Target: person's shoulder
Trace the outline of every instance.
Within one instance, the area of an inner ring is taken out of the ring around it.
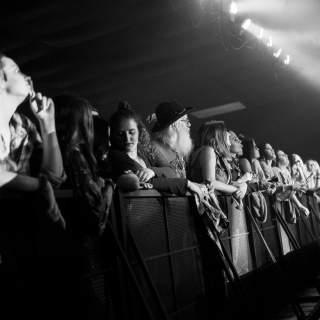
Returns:
[[[259,162],[261,167],[265,168],[268,167],[266,160],[262,159],[260,159]]]
[[[258,159],[253,159],[252,162],[253,166],[257,168],[261,168],[261,167],[260,163]]]
[[[240,164],[245,165],[243,164],[247,165],[250,165],[251,167],[251,165],[248,159],[246,158],[240,158],[239,161]]]
[[[172,149],[163,143],[159,141],[152,141],[151,149],[153,154],[154,161],[160,166],[164,166],[165,164],[175,159],[176,159],[177,155]]]
[[[166,151],[168,150],[167,146],[163,143],[157,140],[151,140],[150,144],[153,151],[157,152],[162,151]]]
[[[216,156],[214,148],[210,146],[204,145],[206,146],[203,146],[199,148],[199,152],[205,155]]]
[[[208,162],[209,161],[216,161],[216,154],[213,148],[209,146],[202,146],[198,148],[192,153],[193,155],[193,159],[198,159],[199,162],[200,160],[200,164],[203,164]]]

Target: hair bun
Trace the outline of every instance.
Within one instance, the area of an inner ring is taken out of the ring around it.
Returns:
[[[133,111],[133,109],[129,103],[127,101],[123,100],[124,101],[120,101],[118,104],[118,110],[121,111]]]

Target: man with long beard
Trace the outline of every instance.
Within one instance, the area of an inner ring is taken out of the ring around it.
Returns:
[[[157,107],[155,112],[156,118],[156,122],[152,129],[152,138],[154,166],[161,167],[169,167],[172,169],[169,177],[179,177],[186,178],[186,172],[185,163],[192,150],[193,146],[192,140],[190,136],[190,130],[191,124],[188,118],[188,114],[193,108],[186,108],[174,101],[160,103]]]

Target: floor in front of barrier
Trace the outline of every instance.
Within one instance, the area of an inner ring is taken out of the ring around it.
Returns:
[[[278,316],[271,320],[296,320],[297,318],[293,311],[292,307],[291,306],[287,306],[286,308],[281,311],[278,315]],[[316,301],[310,302],[306,302],[301,299],[300,305],[306,317],[310,314],[316,305],[317,303]],[[316,299],[316,297],[320,297],[318,291],[314,288],[309,288],[304,291],[303,291],[299,297],[312,297]],[[320,302],[318,299],[318,303]],[[299,301],[299,300],[300,299],[296,300]]]

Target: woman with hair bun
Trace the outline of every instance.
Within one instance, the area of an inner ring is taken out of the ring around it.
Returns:
[[[202,193],[200,186],[184,178],[165,178],[172,177],[172,168],[168,167],[159,167],[153,166],[153,150],[150,141],[150,137],[148,132],[140,117],[127,102],[120,102],[117,109],[112,115],[109,120],[110,128],[110,135],[111,147],[109,155],[112,169],[113,177],[115,181],[122,175],[130,172],[136,175],[140,184],[151,182],[154,188],[163,191],[179,194],[184,194],[189,190],[201,195]],[[138,188],[138,183],[136,187]]]

